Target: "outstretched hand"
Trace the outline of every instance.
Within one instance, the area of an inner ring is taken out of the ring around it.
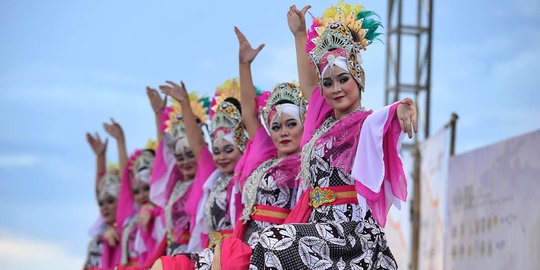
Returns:
[[[144,229],[143,230],[147,231],[148,230],[148,226],[152,218],[152,212],[155,208],[156,207],[151,204],[144,204],[141,208],[139,215],[139,226]]]
[[[181,81],[181,86],[176,83],[172,81],[166,81],[167,85],[160,85],[159,88],[161,92],[172,97],[181,103],[185,102],[189,102],[189,96],[183,81]]]
[[[412,138],[412,132],[417,133],[418,128],[417,125],[417,111],[415,106],[413,100],[409,98],[405,98],[398,106],[397,111],[397,116],[401,127],[404,132],[407,133],[409,138]],[[412,129],[411,127],[412,124]]]
[[[147,95],[149,99],[153,110],[156,114],[160,113],[165,106],[165,102],[164,101],[158,92],[153,88],[147,86],[146,89]]]
[[[302,33],[306,34],[306,25],[305,16],[306,12],[311,8],[310,4],[301,9],[303,10],[298,10],[295,5],[294,5],[289,8],[289,10],[287,14],[287,19],[290,30],[292,33],[294,35]]]
[[[93,136],[89,133],[86,133],[86,137],[88,142],[94,153],[98,156],[105,155],[106,150],[108,142],[106,138],[105,141],[101,140],[101,139],[98,133],[95,133],[95,136]]]
[[[123,139],[124,138],[124,134],[122,128],[119,123],[115,122],[115,120],[111,118],[111,123],[104,123],[103,125],[106,132],[110,135],[117,140]]]
[[[103,236],[106,240],[109,246],[113,247],[116,246],[120,239],[120,238],[117,231],[113,226],[109,226],[104,233]]]
[[[260,44],[256,49],[252,48],[248,40],[247,39],[240,30],[236,27],[234,27],[235,32],[237,36],[239,43],[239,60],[240,64],[250,64],[256,57],[260,51],[264,48],[265,44]]]

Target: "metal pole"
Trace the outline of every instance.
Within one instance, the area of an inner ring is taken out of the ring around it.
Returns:
[[[458,116],[455,112],[453,112],[451,118],[449,125],[450,124],[451,133],[450,144],[450,156],[453,156],[455,153],[456,133],[457,121],[459,117]]]
[[[411,262],[412,270],[417,270],[419,266],[419,260],[420,234],[420,221],[421,213],[420,209],[421,203],[421,190],[420,167],[421,157],[418,143],[416,143],[413,151],[414,161],[413,181],[414,185],[413,192],[413,198],[411,215],[412,221],[412,255],[411,253],[412,260]]]
[[[397,46],[396,51],[397,51],[395,73],[396,87],[395,89],[393,102],[395,102],[399,100],[400,81],[400,75],[401,53],[401,42],[402,20],[402,0],[398,0],[398,20],[397,29],[395,29],[397,37]]]

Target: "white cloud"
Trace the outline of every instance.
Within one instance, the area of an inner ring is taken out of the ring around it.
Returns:
[[[4,233],[0,233],[0,269],[20,270],[35,269],[53,269],[57,270],[64,269],[80,269],[84,262],[84,258],[72,255],[64,248],[54,243],[40,241],[20,236],[15,236]]]
[[[38,157],[32,154],[0,154],[0,167],[31,167],[35,166],[38,162]]]

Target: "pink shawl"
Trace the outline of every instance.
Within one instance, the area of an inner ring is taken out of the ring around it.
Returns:
[[[207,147],[203,147],[201,151],[197,166],[197,171],[189,194],[187,200],[185,204],[186,213],[190,216],[190,229],[192,232],[196,225],[196,218],[198,206],[201,199],[204,193],[203,188],[204,183],[217,168],[214,162],[211,154]]]
[[[241,201],[241,191],[246,180],[256,168],[266,161],[277,157],[277,150],[272,141],[272,140],[262,125],[257,130],[254,137],[248,143],[245,151],[235,167],[233,180],[231,182],[228,190],[229,194],[234,193],[234,205],[231,205],[231,209],[235,209],[231,213],[231,222],[235,222],[239,217],[243,210],[243,205]]]
[[[357,138],[354,144],[355,151],[353,160],[344,160],[337,166],[342,166],[356,179],[355,184],[359,197],[359,203],[363,202],[369,206],[374,218],[380,226],[384,227],[386,223],[386,217],[391,205],[400,206],[399,201],[405,201],[407,196],[407,183],[399,153],[403,134],[395,113],[400,102],[397,102],[380,110],[366,117],[365,112],[352,113],[345,117],[350,119],[344,119],[325,134],[318,139],[335,136],[342,136],[348,128],[355,126],[358,128]],[[302,145],[308,142],[317,128],[329,117],[331,117],[333,109],[322,96],[320,89],[316,88],[312,94],[306,116]],[[307,193],[303,195],[299,192],[300,198],[299,202],[289,217],[286,222],[299,222],[309,216],[301,212],[307,212],[305,204],[308,200]]]

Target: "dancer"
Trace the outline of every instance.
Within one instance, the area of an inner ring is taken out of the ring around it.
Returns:
[[[155,113],[162,115],[158,119],[160,126],[161,140],[156,153],[152,178],[150,198],[157,205],[164,209],[163,218],[166,233],[164,241],[155,253],[156,259],[164,255],[171,255],[186,252],[190,236],[190,219],[185,207],[197,169],[197,163],[193,152],[188,142],[181,104],[174,100],[171,105],[163,110],[162,106],[163,102],[158,93],[154,89],[148,88],[148,94],[151,99]],[[188,96],[200,134],[206,128],[207,110],[203,103],[205,99],[199,99],[195,94]],[[204,140],[201,147],[205,146]]]
[[[119,154],[119,162],[122,169],[121,185],[116,218],[121,236],[121,249],[122,249],[119,269],[129,269],[129,267],[136,267],[145,260],[139,260],[142,253],[136,249],[137,235],[140,224],[139,214],[142,208],[143,210],[146,204],[152,207],[149,199],[150,185],[150,174],[154,158],[155,146],[150,142],[144,150],[136,150],[128,159],[124,134],[120,125],[112,119],[110,124],[106,123],[104,125],[105,130],[116,140]],[[137,241],[154,241],[151,239],[141,239]]]
[[[352,6],[340,2],[325,11],[323,18],[316,18],[309,34],[308,50],[320,82],[319,88],[311,89],[307,123],[314,124],[315,132],[306,132],[308,140],[302,151],[301,189],[303,193],[284,225],[272,226],[263,231],[252,255],[250,269],[326,269],[330,268],[347,269],[396,269],[397,265],[386,243],[385,235],[381,228],[385,225],[387,212],[390,206],[406,200],[406,181],[399,154],[402,130],[412,136],[412,124],[416,133],[416,111],[410,99],[395,103],[376,112],[366,111],[361,106],[361,93],[365,88],[364,73],[360,61],[360,53],[378,35],[376,31],[381,24],[372,18],[374,13],[363,9],[360,5]],[[299,10],[292,6],[288,12],[289,24],[296,22],[299,27],[292,30],[297,46],[297,54],[302,54],[302,44],[306,46],[306,36],[304,15],[309,7]],[[300,72],[300,82],[313,82],[313,73],[309,72],[309,66],[304,56],[297,56],[300,68],[307,72]]]
[[[241,120],[241,110],[238,98],[240,93],[238,79],[233,79],[225,82],[222,86],[218,87],[211,105],[211,129],[212,151],[211,155],[206,147],[192,147],[199,166],[205,164],[207,168],[214,168],[214,172],[205,179],[199,176],[198,172],[188,201],[189,209],[197,209],[191,215],[194,226],[188,248],[189,252],[200,252],[191,254],[198,263],[211,264],[211,252],[205,252],[203,248],[213,248],[225,238],[229,238],[232,234],[233,222],[230,215],[234,216],[236,202],[232,197],[232,185],[233,171],[246,146],[247,138],[246,132]],[[179,85],[168,81],[168,85],[160,87],[161,91],[181,102],[188,138],[190,145],[205,141],[201,133],[191,131],[195,125],[195,120],[184,84]],[[166,268],[170,265],[182,264],[185,269],[193,268],[193,264],[188,256],[178,256],[174,257],[163,257],[153,266]]]
[[[97,163],[96,170],[96,184],[95,182],[96,198],[100,211],[100,217],[91,230],[92,239],[88,247],[88,254],[84,269],[88,270],[113,268],[118,262],[120,251],[118,243],[119,237],[116,228],[116,215],[117,201],[120,183],[118,168],[111,167],[106,170],[106,157],[107,141],[102,141],[100,137],[97,133],[93,137],[89,132],[86,135],[88,142],[96,156]]]
[[[243,211],[239,221],[235,227],[234,234],[236,238],[224,240],[221,250],[217,249],[214,261],[214,266],[224,269],[247,269],[252,248],[258,241],[261,230],[269,226],[283,223],[294,205],[296,200],[296,192],[298,185],[297,177],[300,166],[300,143],[303,131],[303,122],[306,105],[306,101],[296,85],[289,83],[281,83],[274,88],[261,112],[263,121],[262,126],[259,120],[251,71],[251,64],[264,45],[260,45],[257,49],[253,49],[241,31],[235,28],[239,43],[239,56],[241,87],[241,99],[244,107],[243,120],[252,139],[246,153],[246,167],[252,167],[249,163],[257,161],[257,157],[262,158],[264,162],[253,171],[241,178],[239,182],[242,192]]]

